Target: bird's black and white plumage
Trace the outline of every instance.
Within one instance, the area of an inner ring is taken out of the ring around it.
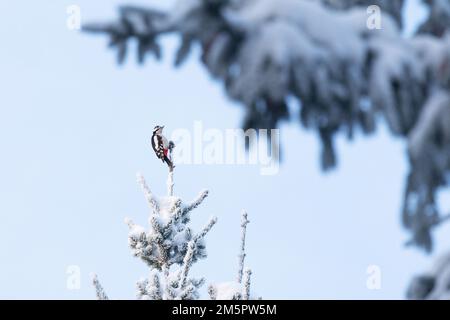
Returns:
[[[172,141],[169,142],[166,138],[162,133],[164,126],[159,126],[155,126],[151,140],[152,147],[157,157],[167,164],[169,166],[169,170],[172,171],[174,167],[170,156],[171,150],[173,149],[174,145]]]

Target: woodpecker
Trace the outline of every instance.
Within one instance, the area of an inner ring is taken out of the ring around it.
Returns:
[[[175,144],[171,141],[168,141],[162,133],[164,126],[158,125],[154,127],[153,134],[151,140],[152,147],[157,157],[162,160],[163,164],[165,162],[168,166],[170,171],[172,171],[174,167],[173,163],[170,158],[171,158],[170,154]]]

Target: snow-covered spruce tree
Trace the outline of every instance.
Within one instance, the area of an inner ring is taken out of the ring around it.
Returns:
[[[375,132],[380,114],[393,134],[407,140],[410,172],[406,182],[402,218],[403,224],[412,235],[408,243],[421,247],[429,252],[432,248],[431,230],[442,221],[435,199],[438,190],[449,183],[446,178],[450,170],[450,37],[449,0],[422,0],[430,10],[429,17],[412,37],[405,38],[402,33],[403,0],[180,0],[169,12],[130,6],[120,7],[118,21],[84,25],[84,31],[107,33],[111,38],[111,46],[117,48],[119,62],[124,62],[128,40],[135,39],[138,43],[137,58],[142,63],[148,53],[159,58],[161,54],[158,39],[169,33],[179,35],[181,44],[175,59],[175,65],[180,65],[188,57],[191,47],[198,44],[201,49],[201,61],[212,76],[222,82],[229,97],[241,103],[246,109],[243,128],[276,128],[282,120],[297,119],[305,127],[316,131],[322,145],[321,165],[324,170],[333,168],[337,162],[333,140],[336,135],[344,133],[351,139],[357,131],[367,134]],[[369,29],[367,7],[376,4],[382,9],[381,29]],[[296,101],[300,107],[298,114],[289,112],[288,101]]]
[[[204,238],[218,220],[213,216],[200,232],[196,233],[189,226],[191,211],[198,207],[208,195],[208,190],[201,191],[197,198],[187,204],[183,203],[181,199],[173,195],[173,170],[168,175],[167,187],[168,189],[167,196],[158,198],[151,192],[142,175],[138,174],[138,180],[150,208],[149,229],[139,226],[129,219],[125,221],[129,228],[128,242],[134,256],[139,258],[151,269],[148,278],[141,279],[136,283],[137,298],[144,300],[190,300],[200,298],[198,290],[205,282],[204,278],[197,279],[190,277],[189,273],[193,264],[199,260],[206,257],[206,251]],[[248,222],[247,213],[243,211],[242,218],[242,230],[241,251],[239,258],[238,281],[208,286],[208,291],[212,299],[233,299],[244,300],[250,298],[250,276],[252,272],[248,269],[244,270],[246,226]],[[93,274],[92,279],[98,300],[108,300],[108,296],[99,281],[97,275]]]

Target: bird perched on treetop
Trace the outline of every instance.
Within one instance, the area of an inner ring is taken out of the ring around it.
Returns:
[[[175,145],[172,141],[168,141],[166,137],[162,133],[164,126],[158,125],[154,127],[153,134],[151,140],[152,147],[157,157],[167,164],[169,167],[169,171],[172,171],[174,167],[173,163],[171,159],[171,152]]]

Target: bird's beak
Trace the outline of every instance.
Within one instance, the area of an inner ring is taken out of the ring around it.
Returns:
[[[165,127],[163,126],[160,128],[163,129]]]

